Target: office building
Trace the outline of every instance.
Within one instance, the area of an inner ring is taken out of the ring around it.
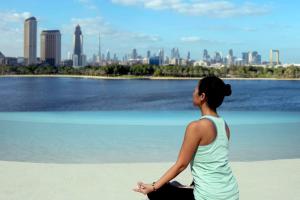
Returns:
[[[25,65],[32,65],[36,64],[37,60],[37,21],[35,17],[31,17],[27,19],[26,19],[24,23],[24,57]]]
[[[83,35],[81,31],[81,29],[79,25],[77,25],[75,29],[74,38],[74,43],[73,60],[73,66],[76,67],[80,67],[85,66],[86,62],[86,58],[84,54],[83,53]]]
[[[40,43],[41,43],[40,50],[40,58],[42,63],[48,63],[49,65],[56,66],[60,65],[61,59],[61,34],[59,30],[45,30],[41,32],[41,36]]]

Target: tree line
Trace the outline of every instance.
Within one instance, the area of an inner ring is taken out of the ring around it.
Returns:
[[[52,66],[0,66],[0,75],[36,75],[47,74],[76,75],[101,76],[144,76],[167,77],[201,77],[213,74],[220,77],[243,78],[300,78],[300,68],[292,65],[288,67],[268,67],[246,66],[234,66],[217,68],[213,67],[191,66],[156,66],[139,64],[130,66],[114,64],[113,65],[101,66],[88,66],[80,68],[74,68],[70,66],[62,66],[58,67]]]

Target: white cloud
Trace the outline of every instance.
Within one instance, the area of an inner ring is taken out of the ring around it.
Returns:
[[[98,10],[98,7],[96,6],[92,0],[76,0],[83,5],[88,9],[93,10]]]
[[[136,42],[140,41],[141,42],[155,42],[160,40],[160,37],[156,35],[151,35],[142,33],[125,31],[114,27],[109,23],[104,20],[103,18],[98,16],[99,17],[87,18],[72,18],[71,20],[71,24],[69,25],[65,25],[63,28],[63,33],[69,34],[71,31],[73,34],[75,26],[78,24],[80,25],[84,34],[84,35],[91,36],[98,36],[99,32],[103,36],[113,39],[122,40],[135,40]]]
[[[181,37],[180,40],[183,43],[189,44],[189,45],[193,44],[197,44],[202,43],[200,44],[215,45],[223,44],[226,45],[239,45],[243,44],[242,42],[238,41],[224,41],[218,40],[206,39],[196,36],[187,36],[185,37]]]
[[[180,38],[181,42],[188,43],[201,43],[216,44],[224,43],[225,42],[215,40],[205,39],[201,38],[197,36],[188,36],[186,37],[182,37]]]
[[[210,0],[192,0],[188,1],[178,0],[111,0],[112,3],[130,6],[141,6],[149,9],[158,10],[171,10],[182,14],[199,16],[220,17],[246,16],[256,15],[260,15],[268,13],[270,11],[270,7],[266,5],[259,5],[252,3],[247,2],[239,5],[233,3],[227,0],[218,0],[214,1]]]
[[[183,42],[200,42],[201,40],[201,38],[196,36],[191,36],[187,37],[182,37],[180,40]]]
[[[101,17],[97,16],[98,17],[86,18],[73,18],[70,20],[70,24],[63,25],[62,32],[66,47],[63,47],[63,58],[69,50],[70,52],[72,48],[72,39],[76,25],[80,25],[84,38],[84,51],[89,57],[98,51],[98,37],[100,32],[101,36],[103,52],[108,48],[120,55],[130,51],[130,49],[152,44],[157,44],[161,39],[158,35],[144,34],[146,33],[138,32],[128,31],[114,26],[107,22]]]
[[[19,56],[23,55],[23,32],[24,20],[32,15],[31,14],[30,12],[25,12],[7,11],[3,11],[1,12],[0,13],[0,30],[1,34],[0,47],[1,47],[0,51],[6,56]]]

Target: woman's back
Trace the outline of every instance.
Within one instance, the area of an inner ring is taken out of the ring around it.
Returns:
[[[228,138],[226,132],[226,126],[225,121],[221,118],[216,117],[208,115],[201,116],[201,119],[207,119],[211,121],[214,125],[217,133],[215,138],[209,145],[199,146],[191,162],[191,168],[195,186],[194,191],[195,200],[235,200],[239,199],[239,195],[238,186],[235,178],[232,173],[231,169],[228,163],[228,153],[229,143]]]

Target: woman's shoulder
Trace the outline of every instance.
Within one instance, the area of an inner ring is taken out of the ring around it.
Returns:
[[[206,118],[201,118],[201,119],[190,122],[187,127],[189,129],[199,129],[201,130],[209,128],[214,127],[214,126],[211,120]]]

